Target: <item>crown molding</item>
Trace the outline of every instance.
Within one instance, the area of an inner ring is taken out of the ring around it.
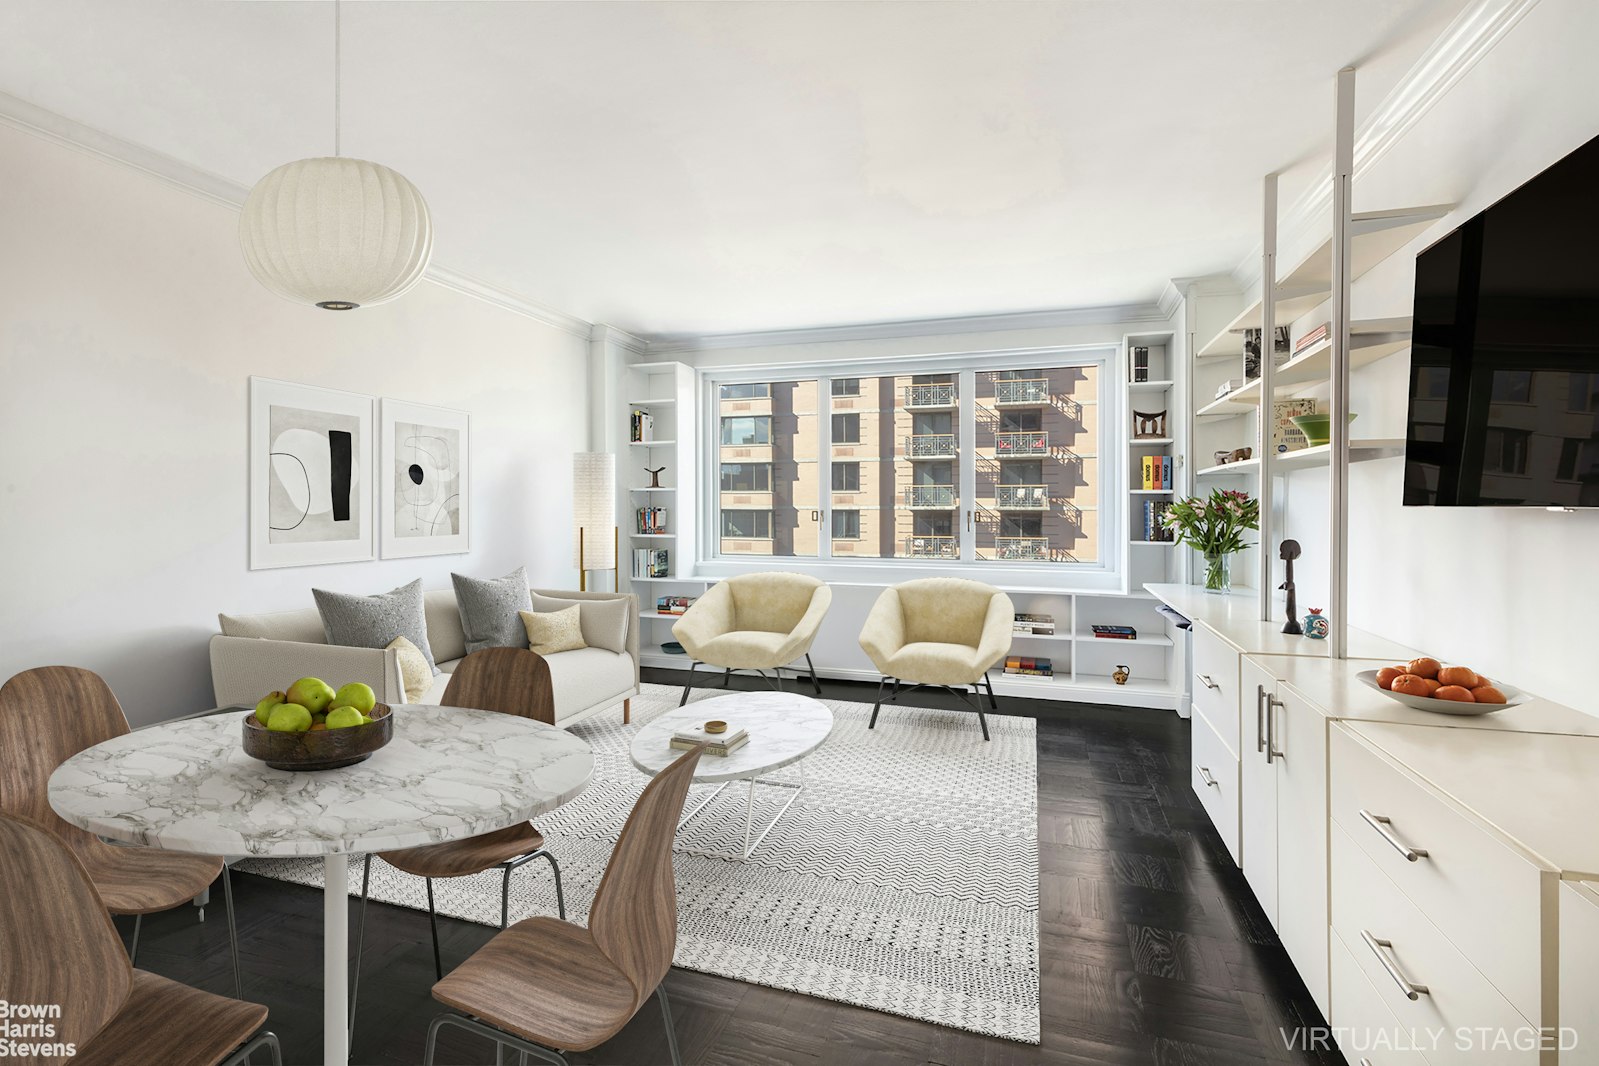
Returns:
[[[590,328],[589,337],[591,342],[612,344],[636,356],[644,356],[649,348],[649,342],[618,327],[606,324],[595,324]]]
[[[1084,308],[1042,310],[758,331],[705,334],[656,334],[645,337],[651,355],[681,352],[818,343],[828,343],[972,333],[1054,328],[1106,324],[1135,324],[1164,322],[1172,312],[1163,309],[1165,293],[1159,303],[1108,305]]]
[[[1537,4],[1539,0],[1475,0],[1446,28],[1362,124],[1354,136],[1352,181],[1358,182]],[[1324,166],[1299,197],[1279,218],[1279,261],[1284,249],[1311,245],[1314,238],[1325,233],[1332,208],[1331,165]],[[1231,273],[1240,290],[1250,291],[1260,284],[1262,247],[1259,241]]]
[[[9,94],[0,93],[0,124],[132,170],[204,200],[237,211],[241,209],[249,188],[157,151],[98,130]],[[590,337],[590,322],[434,261],[426,270],[423,279],[583,338]]]

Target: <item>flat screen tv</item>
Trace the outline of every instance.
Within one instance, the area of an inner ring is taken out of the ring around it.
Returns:
[[[1420,506],[1498,506],[1599,507],[1599,138],[1594,138],[1417,256],[1404,504]]]

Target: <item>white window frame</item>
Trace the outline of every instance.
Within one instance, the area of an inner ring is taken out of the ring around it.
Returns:
[[[702,400],[711,414],[699,445],[705,450],[701,479],[712,491],[701,493],[701,539],[695,547],[697,573],[711,578],[780,568],[843,584],[890,584],[923,576],[962,576],[1007,588],[1097,592],[1121,591],[1128,561],[1125,549],[1130,511],[1124,456],[1125,405],[1116,388],[1124,376],[1120,343],[1094,344],[982,350],[873,360],[849,360],[708,367],[698,370]],[[1098,388],[1096,462],[1099,475],[1097,505],[1099,558],[1093,564],[976,560],[971,486],[975,486],[976,373],[995,368],[1010,370],[1048,369],[1068,366],[1095,366]],[[914,375],[926,373],[955,373],[960,403],[956,410],[961,449],[956,466],[962,501],[955,524],[961,558],[952,561],[835,557],[831,553],[832,379]],[[817,382],[818,494],[817,557],[724,555],[720,551],[720,387],[727,385],[813,380]]]

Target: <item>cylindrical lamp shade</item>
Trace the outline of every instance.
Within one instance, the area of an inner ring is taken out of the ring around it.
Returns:
[[[574,564],[580,570],[610,570],[616,567],[616,457],[610,453],[575,453],[573,459]]]
[[[261,179],[248,194],[240,220],[240,241],[247,266],[261,284],[284,298],[334,311],[382,303],[402,295],[421,279],[432,252],[432,227],[427,205],[414,185],[396,171],[368,161],[338,157],[304,159],[280,166]]]

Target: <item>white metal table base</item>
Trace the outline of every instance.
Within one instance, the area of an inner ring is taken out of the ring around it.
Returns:
[[[349,904],[348,881],[348,856],[342,853],[324,855],[324,1013],[323,1062],[329,1066],[345,1066],[348,1062],[348,916]]]
[[[742,860],[747,859],[764,840],[782,816],[794,803],[806,787],[805,760],[799,762],[800,777],[798,781],[763,778],[759,775],[749,778],[742,851],[738,854],[690,848],[680,849],[685,853],[704,857]],[[791,794],[752,841],[754,796],[756,784],[791,790]],[[683,816],[678,824],[679,830],[700,813],[728,787],[737,781],[726,781]]]

